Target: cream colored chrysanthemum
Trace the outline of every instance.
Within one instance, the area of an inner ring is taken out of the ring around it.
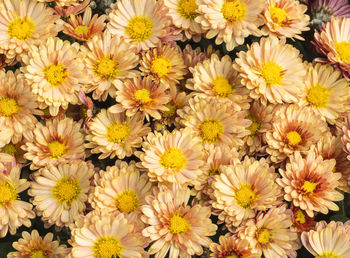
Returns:
[[[178,121],[177,116],[178,118],[177,111],[177,110],[181,109],[187,104],[189,99],[190,99],[191,95],[186,93],[186,92],[179,91],[176,87],[171,87],[169,91],[170,99],[170,101],[164,106],[168,108],[168,110],[166,111],[162,111],[161,116],[162,116],[161,121],[163,123],[169,126],[173,125],[174,124],[176,128],[180,128],[181,127],[179,122]]]
[[[204,146],[213,145],[218,146],[225,145],[231,148],[243,145],[243,141],[242,138],[251,132],[247,129],[251,124],[250,120],[246,119],[246,111],[238,111],[234,109],[230,103],[223,101],[219,101],[213,97],[201,98],[197,96],[189,100],[188,106],[186,106],[182,109],[177,111],[181,124],[191,130],[196,135],[200,137]]]
[[[35,214],[32,209],[33,207],[30,203],[22,201],[19,197],[19,193],[25,191],[31,184],[25,179],[20,179],[21,169],[19,166],[13,166],[10,171],[8,171],[7,175],[3,173],[0,173],[0,215],[1,213],[0,222],[0,238],[5,237],[9,230],[11,235],[14,235],[19,227],[23,225],[27,227],[31,227],[31,221],[29,220],[34,218]]]
[[[40,122],[35,125],[35,129],[31,132],[25,132],[24,136],[26,137],[27,141],[21,148],[26,151],[23,157],[33,162],[30,167],[32,170],[46,166],[50,164],[55,166],[72,160],[83,159],[85,158],[85,152],[83,135],[80,131],[81,124],[73,121],[71,118],[64,118],[60,120],[59,119],[47,120],[45,125]]]
[[[150,238],[153,242],[148,251],[149,254],[156,254],[156,258],[164,258],[169,251],[169,257],[184,257],[188,258],[194,255],[200,255],[204,252],[202,246],[209,247],[211,241],[209,237],[215,235],[217,227],[210,219],[210,207],[203,207],[198,204],[191,206],[188,205],[190,197],[190,190],[186,187],[175,188],[174,186],[171,190],[165,187],[161,187],[153,192],[154,194],[146,198],[147,205],[141,207],[143,214],[142,219],[147,226],[142,231],[143,236]]]
[[[102,211],[92,211],[84,217],[80,227],[76,227],[71,231],[72,237],[72,250],[70,256],[72,258],[101,257],[112,258],[110,257],[130,258],[128,257],[138,258],[145,257],[145,252],[143,248],[147,244],[139,231],[135,229],[135,225],[126,219],[123,213],[108,214],[108,213]]]
[[[167,15],[171,18],[172,24],[181,30],[184,36],[184,40],[188,40],[193,39],[194,42],[199,42],[201,39],[201,33],[203,33],[203,29],[202,29],[200,24],[193,20],[199,15],[198,10],[198,6],[195,0],[164,0],[164,4],[168,9]]]
[[[349,161],[350,159],[350,112],[345,118],[344,123],[342,123],[342,127],[341,129],[342,135],[341,139],[343,143],[344,147],[343,149],[348,155],[347,157]],[[349,182],[350,184],[350,180],[349,178]]]
[[[150,76],[161,84],[165,84],[171,86],[175,86],[179,81],[179,80],[183,79],[185,74],[187,73],[182,54],[181,49],[176,45],[166,44],[168,45],[160,45],[145,52],[142,52],[142,59],[140,62],[141,66],[140,67],[143,76]]]
[[[350,227],[345,225],[339,221],[338,222],[332,221],[328,224],[324,221],[320,221],[315,225],[315,230],[311,230],[307,232],[302,232],[301,237],[301,241],[305,248],[313,255],[318,258],[345,258],[349,256],[350,252]]]
[[[41,169],[33,175],[33,181],[28,192],[29,195],[33,196],[32,202],[36,207],[37,214],[42,216],[42,220],[46,222],[49,226],[54,224],[59,227],[68,226],[73,223],[76,216],[83,213],[86,207],[85,202],[87,201],[90,188],[90,180],[94,173],[94,169],[91,165],[87,165],[84,161],[79,161],[69,164],[60,164],[56,166],[50,165]]]
[[[251,219],[246,222],[246,224],[237,230],[238,236],[242,239],[246,239],[253,250],[254,253],[258,253],[261,257],[262,253],[266,258],[285,257],[296,257],[296,250],[300,248],[300,245],[297,233],[291,232],[290,227],[292,224],[292,212],[284,206],[274,207],[266,213],[259,212],[255,219]]]
[[[328,130],[326,122],[309,107],[300,107],[296,105],[282,105],[276,108],[272,122],[272,129],[266,132],[265,137],[268,145],[266,149],[267,153],[271,155],[270,158],[273,162],[277,163],[281,162],[296,151],[307,152],[313,144],[317,143]]]
[[[106,15],[101,15],[95,14],[92,18],[92,12],[89,6],[85,11],[83,17],[71,14],[66,23],[63,24],[63,28],[62,32],[72,37],[81,41],[89,41],[92,37],[101,33],[106,25],[105,21],[107,17]]]
[[[12,244],[13,248],[17,250],[16,252],[12,252],[7,255],[8,258],[17,258],[15,257],[22,258],[28,257],[35,258],[47,257],[58,258],[63,258],[67,257],[69,250],[65,245],[60,245],[58,240],[53,241],[54,234],[48,233],[42,238],[39,234],[37,230],[34,230],[30,233],[26,231],[22,232],[22,238]]]
[[[322,25],[324,26],[319,33],[316,29],[314,36],[315,40],[316,50],[325,56],[325,58],[317,58],[316,61],[322,62],[329,63],[340,69],[347,80],[350,80],[350,36],[349,32],[350,26],[350,18],[335,17],[333,15],[328,23]]]
[[[301,103],[304,105],[310,106],[325,119],[328,123],[335,124],[335,121],[341,114],[349,109],[348,104],[348,99],[350,95],[350,91],[348,83],[346,79],[342,78],[340,70],[335,69],[330,65],[323,65],[318,63],[314,65],[310,64],[309,63],[307,76],[305,82],[305,97]]]
[[[85,144],[85,148],[91,148],[91,153],[95,153],[100,154],[98,159],[103,159],[107,157],[113,158],[116,156],[120,159],[131,156],[137,148],[141,146],[143,136],[147,135],[150,131],[148,124],[144,124],[142,116],[138,113],[131,117],[126,117],[125,113],[111,113],[103,108],[100,113],[94,118],[93,118],[89,124],[90,133],[85,138],[89,142]]]
[[[221,174],[215,176],[214,181],[212,184],[214,199],[212,205],[215,210],[214,212],[218,217],[221,223],[225,222],[225,226],[231,231],[234,232],[234,227],[239,226],[242,222],[249,218],[253,218],[256,211],[260,210],[264,211],[281,203],[281,188],[274,182],[278,176],[274,171],[274,168],[269,166],[265,159],[255,160],[256,159],[246,157],[242,163],[229,166],[221,166]]]
[[[289,103],[298,102],[304,95],[306,68],[302,61],[299,51],[291,45],[287,44],[283,41],[275,37],[270,37],[266,38],[261,38],[260,43],[256,42],[249,46],[247,52],[242,51],[238,53],[238,58],[235,59],[234,67],[240,74],[242,78],[241,83],[247,87],[250,91],[250,96],[255,99],[259,99],[265,106],[268,100],[271,103],[281,103],[285,102]]]
[[[152,183],[150,182],[146,173],[141,174],[134,164],[132,164],[119,168],[116,166],[108,167],[106,171],[102,175],[98,182],[98,184],[95,188],[93,193],[90,195],[89,200],[93,208],[107,211],[109,213],[113,213],[117,211],[124,213],[127,218],[131,221],[139,220],[141,211],[140,208],[142,205],[146,204],[145,200],[146,196],[152,193]]]
[[[152,77],[148,76],[143,78],[139,77],[134,77],[133,79],[127,80],[123,82],[118,82],[116,85],[117,90],[116,95],[116,101],[121,104],[112,107],[108,110],[112,112],[114,108],[117,111],[122,110],[126,110],[126,116],[133,116],[139,111],[149,122],[150,116],[158,120],[161,119],[161,111],[165,112],[169,110],[166,105],[170,100],[170,96],[167,92],[167,85],[158,83],[153,81]]]
[[[116,9],[109,14],[109,21],[107,28],[113,35],[117,35],[119,37],[124,37],[129,44],[136,46],[138,53],[142,50],[146,50],[157,45],[162,37],[166,36],[167,32],[167,28],[170,24],[170,20],[166,15],[167,11],[162,1],[150,0],[121,0],[116,3]]]
[[[194,189],[193,187],[192,192],[200,202],[204,205],[209,204],[208,202],[210,198],[214,200],[212,184],[215,180],[215,175],[218,175],[222,173],[221,166],[229,165],[233,165],[240,162],[241,156],[235,148],[231,149],[227,146],[215,147],[212,144],[205,152],[204,160],[205,164],[202,169],[203,173],[202,175],[194,180],[193,181]]]
[[[193,75],[193,79],[188,79],[185,87],[195,92],[193,94],[204,98],[207,97],[214,97],[219,100],[226,100],[234,105],[236,110],[243,109],[249,109],[249,101],[252,101],[249,97],[249,90],[240,84],[241,78],[238,77],[238,73],[232,68],[232,59],[227,55],[220,59],[216,54],[212,54],[210,59],[208,59],[189,69]]]
[[[219,244],[215,243],[210,244],[210,248],[211,252],[210,257],[217,258],[226,258],[224,257],[230,258],[228,257],[236,258],[240,257],[249,258],[258,258],[262,257],[260,255],[256,253],[252,253],[252,249],[249,247],[249,243],[247,240],[243,239],[243,240],[238,238],[234,235],[224,235],[226,236],[221,235],[219,239]]]
[[[37,108],[37,104],[29,86],[25,82],[22,74],[17,70],[14,75],[13,71],[4,72],[0,72],[0,124],[8,128],[10,134],[1,136],[7,139],[10,138],[12,143],[15,144],[22,140],[23,132],[33,129],[37,120],[34,115],[40,115],[41,113]],[[1,129],[2,132],[7,130]]]
[[[272,129],[272,125],[271,125],[275,109],[275,105],[269,105],[265,106],[260,103],[255,101],[251,106],[250,111],[249,109],[247,118],[252,121],[251,125],[249,127],[250,135],[243,137],[244,142],[244,146],[242,148],[246,150],[250,154],[256,154],[261,155],[266,154],[266,147],[267,147],[265,139],[265,133]]]
[[[21,61],[24,54],[26,54],[29,48],[33,46],[40,46],[47,38],[56,36],[58,32],[61,28],[59,24],[59,16],[54,14],[53,9],[46,7],[44,3],[33,2],[32,0],[5,0],[0,2],[0,14],[2,18],[0,21],[0,53],[5,54],[7,58],[7,62],[17,61]]]
[[[345,196],[336,190],[340,183],[341,174],[333,171],[336,161],[333,159],[327,160],[323,160],[321,156],[310,151],[304,159],[299,152],[295,152],[294,155],[290,156],[290,161],[286,165],[286,170],[280,169],[279,171],[283,178],[276,179],[278,184],[283,187],[285,193],[283,198],[287,201],[291,202],[294,206],[299,207],[303,210],[311,217],[313,217],[315,211],[327,214],[329,210],[337,210],[340,208],[333,202],[342,200]]]
[[[199,16],[195,18],[196,22],[200,23],[203,29],[208,31],[205,36],[210,39],[216,36],[215,44],[219,45],[225,42],[227,51],[231,51],[235,47],[244,43],[244,39],[250,35],[260,36],[262,35],[258,27],[263,24],[262,18],[259,14],[263,11],[265,2],[264,0],[209,0],[211,1],[203,0],[198,0],[197,3],[199,7],[198,8]]]
[[[27,56],[22,58],[25,65],[23,68],[24,75],[33,92],[39,103],[39,107],[42,109],[49,107],[50,114],[53,116],[57,115],[60,107],[67,109],[69,104],[78,104],[78,94],[81,88],[82,83],[86,82],[86,72],[79,53],[79,44],[77,43],[70,44],[69,41],[63,41],[58,38],[50,38],[39,46],[31,45],[30,50]]]
[[[338,189],[342,190],[342,191],[350,193],[350,186],[347,181],[350,181],[350,161],[347,159],[346,154],[343,150],[343,145],[341,141],[340,137],[335,137],[330,133],[326,133],[317,143],[317,145],[312,146],[311,149],[313,151],[317,154],[323,156],[321,157],[325,160],[335,159],[336,163],[334,167],[333,172],[338,172],[343,176],[339,180],[339,184]]]
[[[183,130],[175,130],[171,132],[166,131],[162,134],[157,132],[148,134],[142,147],[143,152],[139,154],[142,168],[147,168],[150,181],[155,182],[170,183],[182,185],[187,185],[192,184],[193,180],[202,174],[201,168],[204,164],[203,159],[203,149],[199,138],[192,136],[189,130],[185,129]]]
[[[139,62],[139,58],[135,52],[135,48],[131,47],[125,40],[116,36],[112,36],[107,29],[104,33],[94,37],[86,43],[86,47],[82,47],[82,52],[85,56],[83,60],[88,74],[89,74],[90,80],[84,87],[84,91],[88,93],[93,91],[93,98],[100,101],[105,101],[108,94],[115,98],[116,94],[116,87],[117,83],[122,83],[127,78],[132,78],[138,75],[139,73],[135,68]]]
[[[303,4],[296,0],[266,0],[267,4],[263,12],[263,16],[265,25],[262,29],[264,33],[282,38],[293,38],[301,40],[305,40],[300,35],[303,31],[307,31],[311,28],[308,28],[310,17],[304,13],[307,11],[307,6]]]

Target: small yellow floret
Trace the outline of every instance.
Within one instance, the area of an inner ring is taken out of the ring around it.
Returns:
[[[326,107],[328,103],[330,94],[329,90],[327,88],[323,87],[320,85],[314,85],[308,90],[306,98],[308,100],[307,101],[315,107],[320,108]]]
[[[250,208],[253,203],[260,198],[259,197],[257,194],[257,189],[252,189],[252,186],[249,184],[241,184],[240,188],[235,192],[235,196],[234,196],[238,205],[244,208]]]
[[[106,237],[102,236],[95,242],[93,247],[94,253],[94,257],[101,258],[116,258],[121,257],[121,255],[123,248],[121,245],[119,240],[115,237]]]
[[[123,123],[114,122],[107,128],[107,132],[106,137],[109,141],[115,143],[119,143],[124,142],[129,135],[131,135],[131,132],[130,127],[128,123],[124,121]]]
[[[57,63],[59,64],[52,64],[47,67],[43,70],[43,72],[47,81],[49,82],[52,87],[60,87],[64,81],[65,82],[68,79],[69,73],[65,66],[61,63]]]
[[[84,34],[87,35],[89,31],[89,27],[85,25],[80,25],[78,26],[74,29],[76,33],[80,36]]]
[[[298,132],[294,131],[291,131],[286,134],[287,141],[288,139],[288,144],[292,146],[296,146],[302,141],[302,137],[301,136]]]
[[[140,103],[146,104],[152,101],[152,98],[150,96],[150,91],[147,89],[139,89],[141,90],[137,90],[134,92],[134,96],[136,100],[142,102]]]
[[[223,133],[224,131],[224,127],[222,123],[217,119],[205,119],[199,126],[200,133],[203,140],[204,141],[210,142],[213,143],[217,142],[219,138]]]
[[[131,18],[127,27],[126,28],[126,34],[128,34],[131,38],[137,42],[143,42],[147,40],[152,34],[153,29],[153,25],[152,20],[147,17],[143,16],[136,16],[132,18]]]
[[[350,42],[348,41],[341,41],[343,42],[339,42],[335,43],[335,49],[338,54],[339,58],[341,61],[346,63],[350,63]]]
[[[71,179],[70,177],[66,177],[57,181],[56,185],[53,189],[53,195],[57,202],[61,204],[65,204],[69,206],[70,207],[73,201],[78,199],[81,189],[79,182],[77,179]]]
[[[222,7],[221,12],[226,20],[230,22],[236,22],[241,21],[245,19],[247,13],[246,8],[246,4],[238,0],[235,0],[231,1],[226,1],[224,2]]]
[[[126,190],[119,194],[118,194],[116,198],[115,197],[117,207],[121,212],[128,213],[135,211],[139,206],[139,199],[135,191],[133,190]]]
[[[294,219],[302,224],[303,224],[307,221],[306,220],[304,213],[299,209],[296,213],[296,219]]]
[[[12,98],[2,97],[4,98],[0,98],[0,116],[10,117],[11,116],[14,114],[17,114],[20,110],[21,109],[16,100]]]
[[[215,95],[226,98],[232,95],[235,85],[231,85],[227,79],[223,76],[218,76],[212,81],[213,87],[213,89],[212,89],[215,94]]]
[[[101,78],[103,80],[107,80],[116,78],[119,74],[119,64],[116,60],[110,59],[112,58],[108,55],[107,55],[98,60],[94,68],[94,70],[95,74]]]
[[[301,189],[305,191],[306,193],[313,194],[318,184],[319,183],[316,183],[305,180],[303,185],[302,185]]]
[[[183,17],[192,21],[198,16],[197,9],[198,9],[198,5],[197,5],[195,0],[179,0],[177,12]]]
[[[159,57],[155,57],[152,61],[152,64],[150,70],[151,72],[155,74],[160,78],[161,78],[171,73],[172,67],[169,59],[163,56],[157,56]]]
[[[268,244],[270,241],[270,234],[268,230],[266,229],[265,229],[258,234],[258,238],[257,239],[260,244]]]
[[[187,219],[176,213],[171,217],[170,222],[169,230],[171,234],[182,234],[186,232],[191,229],[190,225]]]
[[[180,149],[172,147],[165,151],[163,155],[161,156],[159,161],[162,166],[167,169],[177,170],[178,171],[182,170],[185,166],[187,162],[187,160],[186,158]]]
[[[18,198],[18,194],[14,186],[8,182],[0,182],[0,207],[5,205],[11,202],[16,200]]]
[[[282,71],[283,71],[282,67],[275,62],[273,61],[269,61],[271,62],[263,63],[262,65],[262,69],[261,74],[265,81],[267,86],[269,87],[273,85],[280,85],[282,82]]]
[[[8,32],[7,30],[8,35],[12,38],[17,38],[18,40],[25,41],[29,39],[32,35],[35,29],[35,26],[33,22],[27,17],[23,18],[19,17],[17,17],[10,22],[8,26]]]
[[[275,6],[273,6],[269,9],[271,17],[274,22],[281,26],[288,22],[289,15],[288,14],[285,10]]]
[[[338,255],[333,252],[324,252],[326,253],[322,253],[321,255],[316,255],[315,258],[340,258],[340,255]]]
[[[57,159],[63,156],[67,153],[68,146],[65,144],[58,141],[53,141],[49,143],[48,144],[48,148],[51,155],[50,154],[50,158],[55,159]]]

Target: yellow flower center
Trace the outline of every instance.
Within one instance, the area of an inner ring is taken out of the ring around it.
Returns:
[[[1,150],[1,152],[6,153],[10,155],[14,155],[19,149],[13,144],[10,143],[10,144],[5,145]]]
[[[18,198],[18,194],[14,186],[11,184],[7,182],[0,182],[0,207],[5,205],[10,202],[14,201]]]
[[[320,255],[315,256],[315,258],[340,258],[340,255],[338,255],[332,252],[326,252],[324,253],[323,253]]]
[[[34,250],[36,251],[32,251],[30,257],[31,258],[45,258],[47,257],[43,251],[44,250]]]
[[[309,103],[318,108],[326,107],[328,103],[330,94],[329,90],[327,88],[323,87],[320,85],[314,85],[308,90],[306,98]]]
[[[302,137],[301,136],[298,132],[294,131],[291,131],[286,134],[287,141],[288,139],[288,144],[292,146],[296,146],[302,141]]]
[[[171,117],[175,115],[176,113],[177,108],[176,105],[169,103],[168,102],[165,106],[170,110],[166,111],[163,111],[162,113],[164,117]]]
[[[58,65],[52,64],[50,65],[43,70],[43,72],[46,78],[46,80],[50,83],[52,87],[57,87],[61,86],[63,82],[64,82],[68,79],[69,73],[65,66],[61,63],[56,64]]]
[[[210,118],[211,119],[205,119],[199,126],[200,133],[203,140],[204,141],[210,142],[213,143],[217,142],[219,137],[223,134],[224,130],[224,126],[223,125],[218,119],[214,119]]]
[[[74,29],[76,33],[80,36],[84,34],[88,34],[89,30],[89,27],[85,25],[80,25],[78,26]]]
[[[233,91],[235,86],[230,84],[228,80],[223,76],[217,76],[212,82],[212,83],[214,86],[212,90],[218,96],[226,98],[232,95]]]
[[[68,151],[67,152],[68,147],[67,145],[58,141],[55,141],[48,143],[48,148],[51,155],[50,154],[50,158],[55,159],[57,159],[65,155]]]
[[[96,66],[95,64],[94,70],[95,74],[104,80],[112,79],[116,78],[119,74],[119,64],[116,60],[110,59],[112,58],[108,55],[107,55],[98,60]]]
[[[198,16],[198,13],[196,12],[198,8],[198,6],[195,1],[196,0],[179,0],[177,12],[183,17],[192,21]]]
[[[286,11],[285,10],[275,6],[273,6],[269,9],[271,17],[274,22],[281,26],[287,22],[288,22],[288,15]]]
[[[125,121],[122,123],[114,122],[107,128],[107,132],[106,137],[109,141],[115,143],[119,143],[124,142],[129,135],[131,135],[131,132],[129,124]]]
[[[178,148],[171,147],[166,151],[164,153],[160,158],[159,163],[160,161],[161,166],[162,166],[167,169],[171,169],[180,171],[181,170],[184,168],[187,162],[187,160],[186,158],[180,149]]]
[[[94,257],[99,258],[114,258],[121,257],[121,255],[123,248],[121,245],[119,240],[115,237],[105,237],[103,236],[98,239],[94,244],[93,248],[94,252]]]
[[[249,184],[241,184],[240,188],[235,192],[235,196],[234,196],[238,205],[244,208],[249,208],[255,201],[259,199],[259,196],[255,193],[257,193],[257,189],[252,189],[252,186]]]
[[[306,220],[304,213],[299,209],[296,213],[296,219],[294,219],[302,224],[303,224],[307,221]]]
[[[276,62],[272,61],[265,63],[262,64],[262,69],[261,74],[266,83],[266,84],[269,88],[271,85],[280,85],[282,81],[282,67],[277,64]]]
[[[249,115],[247,118],[252,121],[252,123],[249,127],[248,129],[249,129],[251,133],[250,135],[252,136],[256,135],[257,131],[260,130],[261,126],[261,124],[258,119],[254,116],[253,115]]]
[[[208,174],[209,176],[213,176],[217,175],[221,173],[219,169],[219,168],[216,167],[214,168],[209,169],[209,173]]]
[[[152,98],[150,98],[150,91],[147,89],[139,89],[141,90],[137,90],[134,92],[134,96],[136,100],[142,102],[144,104],[146,104],[152,101]]]
[[[21,109],[16,100],[12,98],[9,98],[5,97],[0,99],[0,115],[2,116],[9,117],[13,115],[13,114],[17,114],[20,110]]]
[[[153,29],[153,25],[152,20],[146,17],[142,16],[136,16],[132,18],[131,18],[126,29],[126,33],[134,40],[138,42],[143,42],[147,40],[152,34]]]
[[[171,69],[172,67],[169,59],[163,56],[158,56],[160,57],[155,57],[155,59],[153,59],[150,71],[155,74],[159,77],[161,78],[167,75],[171,72]]]
[[[116,198],[115,197],[117,207],[121,212],[125,213],[129,213],[135,211],[139,206],[139,199],[135,191],[133,190],[126,190],[119,194],[118,194]]]
[[[186,232],[191,229],[190,225],[187,219],[176,213],[170,218],[170,224],[169,229],[170,233],[175,234],[182,234]]]
[[[236,254],[234,253],[230,255],[225,257],[226,258],[239,258],[241,257]]]
[[[77,199],[78,199],[79,195],[81,192],[81,188],[78,180],[76,179],[71,179],[70,177],[66,177],[57,181],[56,185],[53,189],[53,197],[61,204],[66,204],[71,207],[72,202]]]
[[[318,184],[319,183],[316,183],[305,180],[303,185],[302,185],[301,189],[305,191],[306,193],[313,194]]]
[[[11,39],[12,38],[17,38],[18,40],[25,41],[31,37],[35,29],[35,26],[33,22],[27,17],[24,18],[18,17],[14,19],[13,19],[8,26],[8,30],[7,32]]]
[[[270,234],[268,230],[266,229],[265,229],[259,233],[258,236],[257,241],[261,244],[266,244],[270,242]]]
[[[335,49],[338,54],[341,61],[348,63],[350,63],[350,42],[348,41],[343,41],[341,42],[335,43]]]
[[[227,21],[234,22],[241,21],[245,19],[246,15],[246,4],[238,0],[234,0],[232,1],[225,1],[223,4],[221,11],[223,15],[223,16]]]

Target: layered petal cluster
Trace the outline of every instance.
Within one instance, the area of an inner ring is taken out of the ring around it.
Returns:
[[[22,238],[12,244],[13,248],[17,250],[14,252],[10,252],[7,256],[8,258],[35,257],[51,257],[64,258],[68,256],[69,250],[65,245],[60,245],[60,242],[57,240],[53,241],[54,234],[48,233],[43,237],[40,236],[37,230],[34,230],[30,232],[24,231],[22,233]]]
[[[261,36],[262,34],[258,27],[263,24],[263,19],[259,14],[264,10],[265,0],[231,0],[227,1],[223,0],[197,0],[199,16],[195,17],[196,22],[200,23],[202,27],[206,31],[206,37],[209,39],[216,37],[215,44],[219,45],[224,42],[227,50],[232,51],[235,47],[244,43],[244,39],[250,35]]]
[[[276,37],[269,37],[265,38],[261,38],[259,42],[255,42],[251,44],[246,52],[242,51],[238,53],[233,66],[240,74],[242,78],[241,83],[247,87],[250,91],[250,96],[254,99],[259,99],[265,106],[267,102],[274,103],[297,103],[304,93],[304,83],[306,72],[305,66],[302,61],[299,51],[291,45],[285,43],[285,40],[280,40]]]
[[[327,214],[329,210],[338,210],[339,208],[335,202],[343,199],[344,198],[343,194],[336,190],[340,183],[341,174],[333,171],[335,164],[335,159],[323,160],[321,156],[317,156],[314,152],[308,152],[307,156],[304,159],[299,152],[295,152],[293,156],[290,156],[290,162],[286,164],[286,169],[280,169],[279,172],[281,174],[282,178],[277,179],[277,183],[284,189],[284,199],[289,202],[298,207],[306,212],[309,217],[314,217],[314,212],[320,212],[324,214]]]
[[[187,187],[183,187],[170,189],[164,186],[155,190],[153,195],[148,196],[146,199],[147,204],[141,207],[143,214],[142,219],[146,225],[142,232],[143,235],[150,238],[153,243],[148,251],[149,254],[156,254],[155,257],[160,258],[164,258],[169,252],[169,257],[173,258],[178,257],[190,258],[194,255],[201,255],[203,252],[203,247],[209,247],[211,241],[209,237],[215,235],[217,227],[210,219],[210,208],[202,206],[198,204],[191,207],[188,204],[190,196],[190,191]]]
[[[221,166],[221,174],[215,176],[214,181],[212,184],[214,199],[212,205],[214,209],[213,213],[217,215],[220,223],[225,222],[225,226],[232,232],[234,232],[235,228],[248,219],[256,217],[255,216],[256,211],[262,210],[263,211],[281,204],[281,198],[282,196],[281,189],[275,181],[278,176],[278,174],[274,172],[274,168],[269,166],[265,159],[255,160],[256,159],[246,157],[242,163],[238,163],[230,166]]]
[[[82,161],[78,161],[71,164],[61,164],[57,166],[50,165],[41,169],[33,175],[33,181],[30,189],[27,193],[33,197],[32,203],[35,205],[37,214],[42,216],[42,220],[46,222],[50,226],[54,224],[58,227],[68,226],[73,223],[76,217],[84,212],[86,207],[85,202],[87,201],[90,188],[90,180],[94,173],[93,166]]]

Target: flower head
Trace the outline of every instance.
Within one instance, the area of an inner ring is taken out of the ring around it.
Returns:
[[[200,23],[203,29],[207,31],[206,37],[210,39],[216,36],[215,44],[219,45],[225,42],[227,51],[232,51],[234,47],[243,44],[245,38],[252,34],[259,37],[261,34],[258,27],[263,24],[263,21],[259,14],[263,11],[265,0],[212,0],[208,1],[204,0],[200,0],[197,2],[199,15],[195,19],[196,22]]]
[[[129,44],[136,46],[138,52],[141,50],[146,50],[157,45],[160,42],[161,38],[165,36],[167,32],[166,28],[170,25],[170,20],[166,15],[167,10],[164,6],[162,1],[148,0],[122,0],[117,2],[116,9],[109,14],[109,21],[107,28],[113,35],[117,35],[119,37],[124,37]]]
[[[91,121],[88,125],[90,130],[89,134],[86,137],[88,143],[85,144],[86,148],[91,148],[91,153],[99,153],[99,159],[103,159],[107,157],[113,158],[116,156],[120,159],[131,156],[137,148],[141,146],[143,136],[147,135],[150,131],[148,124],[144,124],[142,116],[138,113],[131,117],[127,117],[124,113],[111,113],[103,108],[100,113],[95,117]]]
[[[335,159],[323,160],[321,156],[317,156],[312,152],[308,152],[307,156],[304,159],[299,152],[295,152],[294,155],[290,156],[290,162],[286,164],[286,169],[280,169],[279,171],[283,178],[277,179],[278,184],[283,187],[285,193],[283,198],[287,201],[291,202],[294,206],[299,207],[306,212],[309,217],[314,217],[314,211],[327,214],[329,210],[339,210],[338,206],[333,202],[342,200],[345,196],[336,190],[339,184],[339,180],[342,174],[332,171],[335,165]]]
[[[49,107],[49,111],[52,116],[56,116],[58,113],[61,106],[65,111],[68,107],[68,104],[78,104],[78,94],[82,85],[87,79],[83,64],[79,52],[79,44],[77,43],[70,44],[69,41],[63,41],[58,38],[50,38],[39,46],[31,45],[30,50],[27,56],[23,58],[24,66],[23,71],[27,82],[31,87],[33,93],[39,103],[39,107],[42,109]]]
[[[210,208],[199,205],[189,206],[188,203],[190,196],[190,191],[187,187],[173,188],[172,190],[166,187],[161,187],[153,192],[155,193],[146,198],[147,204],[141,207],[143,214],[142,219],[147,226],[143,229],[142,233],[145,237],[149,237],[153,243],[150,247],[149,254],[156,254],[158,258],[164,258],[170,250],[171,257],[189,257],[195,255],[201,255],[203,252],[202,246],[208,247],[211,242],[209,236],[215,235],[217,227],[210,219]]]
[[[291,45],[287,44],[282,40],[280,40],[276,37],[269,37],[267,38],[261,38],[259,43],[255,42],[250,45],[247,52],[242,51],[238,53],[238,58],[235,59],[233,66],[240,74],[242,78],[241,83],[247,87],[250,91],[250,96],[254,99],[259,99],[265,106],[268,100],[272,104],[279,103],[293,103],[298,102],[303,95],[304,83],[304,79],[306,74],[306,70],[301,58],[298,50]]]
[[[43,237],[40,236],[37,230],[34,230],[30,232],[24,231],[22,233],[22,238],[12,244],[16,251],[9,253],[7,257],[11,258],[22,257],[53,257],[62,258],[67,257],[69,250],[65,245],[60,245],[58,240],[53,241],[54,234],[48,233]]]
[[[304,31],[311,29],[308,27],[309,23],[310,17],[304,13],[307,11],[307,6],[303,4],[296,0],[268,0],[266,7],[263,13],[265,24],[262,30],[267,34],[276,36],[280,38],[286,37],[287,38],[295,38],[301,40],[305,40],[299,35]]]

